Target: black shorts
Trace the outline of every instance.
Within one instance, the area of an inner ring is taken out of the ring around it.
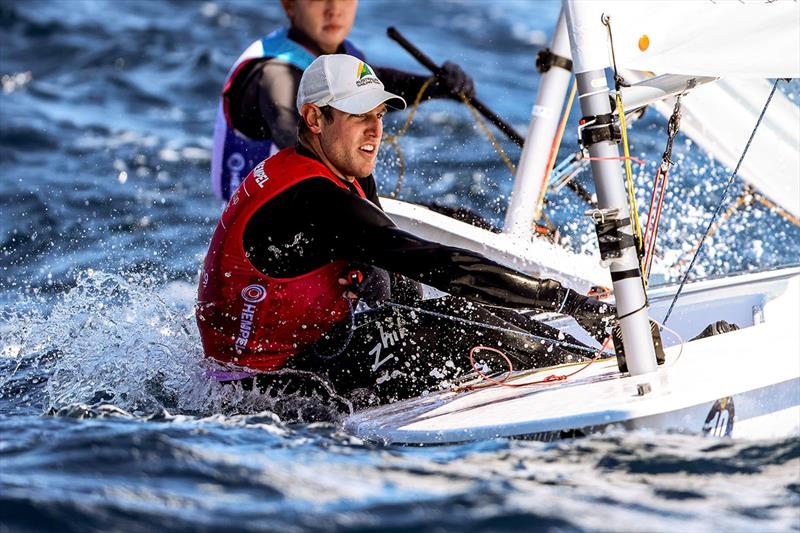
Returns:
[[[387,403],[419,395],[427,391],[447,388],[467,376],[474,375],[469,356],[470,350],[477,346],[486,346],[502,351],[515,370],[548,366],[581,359],[592,354],[592,350],[574,338],[515,311],[478,305],[465,299],[449,297],[420,301],[411,306],[387,302],[374,309],[354,314],[354,328],[348,324],[329,340],[318,344],[314,349],[290,359],[286,368],[310,371],[325,376],[340,395],[372,399],[367,403]],[[492,373],[508,371],[508,362],[489,351],[480,351],[474,355],[476,364],[486,364]]]

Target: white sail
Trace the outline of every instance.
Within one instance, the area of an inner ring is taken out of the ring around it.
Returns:
[[[693,78],[699,84],[685,96],[682,102],[681,130],[724,165],[732,169],[736,166],[774,83],[765,80],[742,78],[728,78],[709,83],[702,83],[712,78]],[[739,176],[793,216],[800,217],[800,108],[780,91],[776,91],[750,148],[739,169]],[[627,110],[647,103],[668,119],[672,113],[676,98],[668,96],[678,93],[682,83],[685,90],[687,76],[665,75],[652,78],[643,72],[622,70],[623,78],[634,85],[623,89],[623,98]]]
[[[772,83],[764,80],[744,79],[725,79],[696,89],[684,99],[685,114],[681,126],[683,131],[727,167],[734,168],[745,146],[770,91]],[[800,108],[778,90],[771,103],[739,171],[740,176],[775,203],[796,217],[800,216]],[[674,98],[657,102],[653,107],[666,116],[671,115]]]
[[[653,72],[721,77],[786,78],[800,77],[800,3],[794,0],[760,1],[743,2],[739,1],[683,0],[629,1],[613,0],[609,1],[579,0],[573,4],[581,13],[581,28],[575,28],[590,35],[583,42],[608,43],[607,31],[600,18],[605,15],[610,17],[617,67]],[[579,66],[582,71],[611,67],[611,55],[605,50],[598,50],[584,55],[589,64]]]

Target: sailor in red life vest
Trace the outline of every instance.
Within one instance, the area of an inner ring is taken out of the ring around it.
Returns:
[[[325,55],[315,60],[303,74],[296,102],[301,119],[297,144],[258,164],[229,201],[214,233],[201,276],[196,315],[205,353],[234,372],[220,378],[257,382],[281,367],[308,370],[328,377],[340,394],[366,389],[377,402],[387,402],[451,383],[471,370],[468,353],[473,345],[500,347],[516,369],[551,364],[592,352],[591,348],[511,309],[542,309],[571,314],[589,333],[602,338],[615,308],[563,287],[555,280],[539,280],[496,263],[475,252],[431,242],[399,229],[382,211],[372,175],[382,135],[382,119],[388,106],[405,107],[403,99],[387,91],[369,65],[349,55]],[[418,281],[448,292],[449,296],[431,300],[419,300]]]
[[[290,22],[290,27],[279,29],[252,43],[235,61],[225,80],[216,120],[212,158],[212,185],[215,195],[227,201],[247,174],[261,161],[295,143],[297,118],[295,108],[297,89],[303,71],[318,55],[336,53],[349,54],[365,61],[363,52],[346,38],[353,24],[358,4],[357,0],[280,0]],[[434,98],[458,98],[459,92],[471,96],[474,88],[471,78],[456,64],[445,61],[442,72],[423,94],[423,101]],[[407,98],[414,98],[431,75],[421,75],[388,68],[377,68],[376,72],[392,91]]]

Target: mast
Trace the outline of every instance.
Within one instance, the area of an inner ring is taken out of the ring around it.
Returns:
[[[564,9],[575,69],[581,111],[588,125],[583,129],[582,140],[592,158],[602,158],[606,160],[591,160],[591,168],[597,193],[598,207],[593,216],[598,233],[602,259],[609,267],[615,293],[618,317],[623,317],[620,322],[628,370],[632,376],[653,372],[658,368],[649,324],[642,275],[634,243],[630,214],[620,166],[620,153],[614,133],[614,124],[605,69],[608,62],[605,28],[596,12],[573,0],[564,0]]]
[[[564,12],[562,8],[552,40],[550,50],[552,59],[550,67],[542,73],[540,85],[517,170],[503,229],[504,233],[510,234],[529,240],[535,216],[534,209],[547,182],[546,172],[552,144],[558,125],[560,113],[565,101],[571,77],[570,64],[570,51]]]

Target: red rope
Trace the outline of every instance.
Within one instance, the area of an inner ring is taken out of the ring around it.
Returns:
[[[470,363],[473,370],[483,379],[497,385],[505,385],[505,381],[510,377],[513,370],[513,366],[509,358],[501,351],[495,348],[479,345],[480,346],[475,346],[470,350],[469,355]],[[476,365],[474,358],[474,353],[480,350],[487,350],[498,354],[505,359],[508,366],[508,372],[503,380],[499,381],[483,373]]]
[[[594,363],[606,349],[613,336],[609,335],[591,360],[573,372],[566,374],[552,374],[540,380],[520,384],[506,383],[513,372],[513,366],[509,358],[501,351],[495,348],[484,346],[474,346],[469,353],[469,357],[472,368],[481,378],[495,385],[512,388],[520,388],[539,384],[543,384],[566,380],[584,370]],[[474,357],[475,352],[480,350],[486,350],[494,352],[504,358],[508,366],[508,372],[502,380],[497,380],[487,375],[477,368]],[[474,389],[478,387],[474,386],[467,389]]]
[[[646,162],[644,160],[634,157],[627,157],[621,156],[623,157],[587,157],[583,159],[591,161],[594,160],[603,161],[624,160],[628,159],[638,164],[642,165]]]
[[[613,292],[611,288],[603,286],[594,286],[587,292],[587,296],[599,299],[604,299],[609,297]]]
[[[664,171],[659,166],[653,185],[648,213],[648,219],[644,236],[645,243],[644,270],[643,275],[646,280],[649,276],[650,270],[654,254],[663,206],[665,198],[668,174],[668,170]],[[658,202],[655,201],[658,190]]]
[[[661,174],[661,170],[659,167],[655,178],[648,209],[648,218],[647,223],[645,227],[644,236],[646,243],[647,241],[647,237],[650,232],[650,227],[654,220],[652,216],[653,208],[655,204],[656,194],[658,189],[658,185]]]

